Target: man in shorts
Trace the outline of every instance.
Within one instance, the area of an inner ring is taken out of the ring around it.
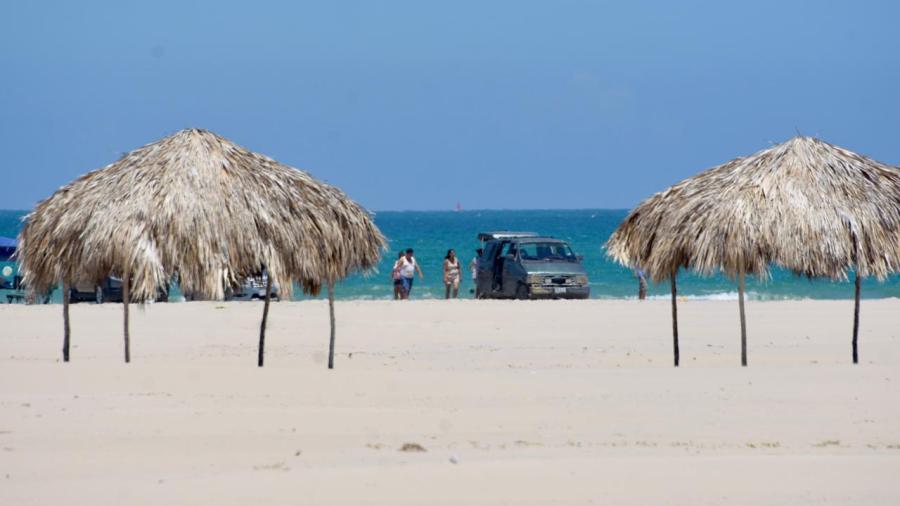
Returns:
[[[406,250],[405,255],[402,260],[402,264],[400,268],[401,280],[403,291],[403,295],[404,299],[408,299],[412,288],[415,275],[417,271],[420,279],[424,279],[424,275],[415,258],[413,255],[414,252],[412,248]]]

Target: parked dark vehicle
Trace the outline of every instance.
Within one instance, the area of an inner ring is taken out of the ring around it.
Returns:
[[[534,299],[547,298],[586,299],[591,294],[587,276],[581,263],[582,257],[576,255],[565,241],[528,232],[489,232],[479,234],[478,239],[484,243],[482,256],[477,260],[476,287],[475,292],[476,298],[501,298]]]
[[[97,285],[90,282],[86,282],[76,283],[69,291],[70,303],[87,302],[105,303],[103,302],[118,303],[123,302],[122,280],[116,277],[108,276],[101,284]],[[165,289],[159,289],[155,302],[168,302],[168,291]]]
[[[107,277],[101,284],[97,285],[90,282],[82,282],[74,284],[69,292],[70,303],[87,302],[94,302],[98,303],[109,302],[122,302],[123,298],[122,293],[122,283],[119,278]]]

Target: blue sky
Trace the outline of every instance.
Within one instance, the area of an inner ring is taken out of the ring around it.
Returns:
[[[371,209],[451,209],[459,200],[464,208],[628,208],[654,192],[703,169],[787,139],[800,130],[889,163],[900,164],[900,39],[896,32],[900,2],[688,2],[464,2],[153,2],[130,6],[120,2],[4,2],[0,8],[0,172],[5,193],[0,208],[27,209],[81,173],[104,166],[125,152],[186,127],[204,127],[334,184]]]

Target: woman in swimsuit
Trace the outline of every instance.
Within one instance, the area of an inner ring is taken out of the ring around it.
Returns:
[[[445,257],[444,266],[445,299],[456,298],[458,298],[458,294],[460,281],[460,265],[453,249],[449,249]]]

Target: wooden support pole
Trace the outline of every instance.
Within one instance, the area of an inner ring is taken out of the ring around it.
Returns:
[[[335,322],[334,299],[334,283],[330,280],[328,283],[328,296],[330,320],[330,341],[329,346],[328,369],[334,369],[335,332]]]
[[[855,281],[855,297],[854,318],[852,342],[852,358],[854,364],[858,364],[858,340],[859,322],[860,304],[861,278],[859,272],[859,268],[857,265]]]
[[[672,273],[671,277],[672,315],[673,344],[674,358],[674,366],[678,368],[680,359],[678,333],[677,310],[677,294],[676,277],[677,271]]]
[[[64,331],[63,356],[64,362],[69,362],[70,356],[69,352],[70,348],[70,330],[69,307],[70,298],[68,286],[64,280],[61,285],[62,286]]]
[[[122,281],[124,316],[124,348],[125,362],[130,363],[130,347],[129,324],[129,307],[130,303],[129,282],[129,273],[125,272],[123,275]]]
[[[739,273],[739,305],[741,329],[741,363],[743,367],[747,366],[747,352],[746,329],[744,294],[745,288],[745,277],[744,268],[742,264]]]
[[[264,356],[265,334],[267,322],[267,318],[270,304],[271,296],[272,280],[271,276],[267,273],[266,291],[265,294],[263,314],[260,330],[259,344],[258,349],[258,367],[263,367],[264,363]]]

